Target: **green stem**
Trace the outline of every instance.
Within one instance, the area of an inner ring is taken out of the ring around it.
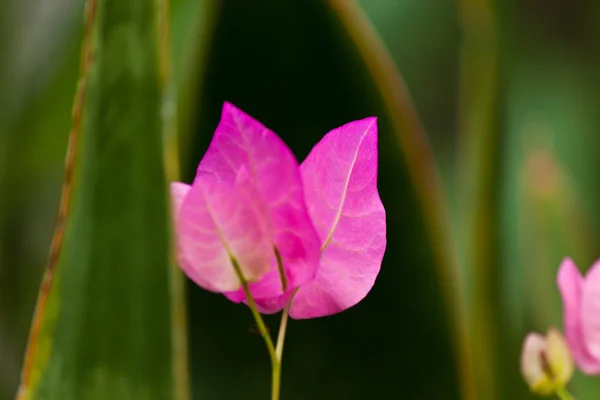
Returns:
[[[562,389],[558,389],[556,393],[560,400],[576,400],[574,396],[570,394],[568,390],[565,388],[560,388]]]
[[[278,363],[272,339],[262,317],[258,311],[256,304],[251,294],[248,282],[245,278],[236,259],[232,257],[231,261],[235,271],[241,283],[248,301],[248,305],[253,316],[259,331],[264,340],[268,350],[273,367]]]
[[[278,400],[280,391],[281,372],[282,358],[287,327],[287,323],[289,314],[289,309],[293,299],[296,294],[298,289],[295,289],[291,297],[283,309],[278,334],[275,352],[275,355],[278,362],[277,367],[273,367],[272,378],[272,400]]]
[[[278,363],[277,365],[273,365],[272,372],[272,383],[271,396],[271,400],[279,400],[280,392],[281,364]]]
[[[273,345],[273,342],[262,317],[258,310],[250,290],[249,285],[242,272],[237,260],[232,257],[231,261],[237,276],[241,283],[247,299],[249,307],[259,331],[265,342],[271,360],[272,368],[272,381],[271,400],[279,400],[280,394],[281,370],[281,363],[287,326],[287,322],[289,314],[289,309],[293,299],[296,294],[298,289],[295,290],[283,310],[277,340],[276,346]],[[280,257],[276,249],[276,253],[278,260],[278,264],[282,265]],[[285,286],[285,279],[281,281]]]
[[[282,292],[285,292],[287,289],[287,280],[285,275],[285,271],[283,265],[283,261],[280,253],[277,247],[275,247],[274,250],[275,255],[277,260],[278,268],[279,273],[282,284]]]
[[[249,285],[243,274],[239,265],[235,259],[231,257],[231,262],[244,290],[248,303],[249,307],[259,331],[264,340],[270,357],[272,368],[272,381],[271,400],[279,400],[280,388],[281,366],[281,357],[283,349],[283,344],[287,322],[287,311],[289,304],[285,307],[280,329],[278,336],[277,351],[275,349],[273,342],[262,317],[258,310],[250,290]]]
[[[276,356],[281,363],[287,325],[287,322],[289,314],[289,309],[291,305],[292,300],[298,290],[296,289],[292,295],[292,296],[284,308],[282,312],[276,347]]]

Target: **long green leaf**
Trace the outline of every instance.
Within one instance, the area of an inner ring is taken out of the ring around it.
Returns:
[[[74,108],[74,125],[70,138],[62,202],[49,263],[39,297],[19,392],[19,399],[168,399],[173,397],[170,299],[169,286],[169,223],[161,135],[161,98],[155,4],[142,0],[90,0],[87,5],[86,32],[82,53],[82,71]]]
[[[461,52],[459,134],[461,147],[459,176],[462,191],[458,202],[461,206],[460,213],[461,252],[466,278],[470,335],[478,398],[493,399],[504,398],[499,391],[498,364],[500,344],[498,329],[502,325],[500,303],[499,277],[498,197],[501,145],[498,123],[499,119],[499,60],[495,17],[490,0],[462,0],[457,2],[463,36]],[[512,371],[512,360],[506,367]]]
[[[17,0],[5,0],[0,3],[0,94],[0,158],[0,400],[7,400],[13,397],[19,382],[19,372],[27,340],[27,335],[51,236],[57,201],[56,194],[60,192],[60,171],[70,120],[69,112],[77,78],[78,50],[83,3],[66,0],[48,2],[37,0],[26,4]],[[61,13],[47,12],[52,9],[60,9]]]
[[[171,48],[171,19],[170,0],[156,0],[158,14],[159,54],[159,60],[162,94],[162,112],[164,155],[166,175],[169,182],[180,180],[178,143],[177,114],[178,109],[177,104],[176,87],[173,69],[173,54]],[[172,256],[170,269],[171,317],[173,356],[173,382],[174,398],[178,400],[189,400],[191,395],[190,388],[189,375],[187,322],[185,288],[185,278],[183,273],[176,264]]]

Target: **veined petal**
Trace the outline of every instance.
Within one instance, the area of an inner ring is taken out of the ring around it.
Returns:
[[[588,374],[593,374],[600,373],[600,362],[591,355],[586,345],[583,334],[582,319],[582,295],[584,285],[584,281],[574,262],[569,258],[565,258],[560,266],[557,279],[563,302],[564,323],[565,335],[576,363],[581,370]]]
[[[598,260],[591,268],[586,275],[582,293],[582,306],[581,313],[583,332],[583,336],[589,352],[600,365],[600,260]]]
[[[283,295],[280,291],[282,285],[280,275],[278,269],[272,269],[257,282],[250,284],[251,291],[254,293],[253,297],[259,312],[263,314],[273,314],[282,310],[286,304],[293,291],[288,289]],[[225,297],[234,302],[238,303],[242,302],[248,304],[245,294],[243,290],[236,290],[238,291],[224,293]],[[274,292],[280,293],[275,296],[257,297],[256,293],[272,293]]]
[[[179,259],[184,261],[180,264],[185,273],[201,287],[216,292],[232,291],[240,288],[241,284],[231,260],[233,257],[237,261],[246,281],[256,281],[267,273],[273,260],[270,226],[264,222],[265,206],[251,181],[225,182],[208,176],[198,176],[182,204],[177,224]]]
[[[296,287],[312,279],[315,275],[319,259],[319,240],[306,209],[302,184],[298,163],[293,154],[277,135],[259,122],[229,103],[224,103],[221,119],[208,150],[198,167],[198,176],[212,175],[221,181],[230,182],[235,180],[241,168],[249,172],[250,179],[256,190],[256,195],[263,199],[267,208],[262,218],[269,219],[272,229],[272,241],[268,252],[273,258],[265,279],[249,285],[254,297],[258,299],[276,297],[284,294],[275,256],[275,247],[282,256],[288,290]],[[234,301],[242,301],[246,297],[241,289],[238,293],[228,293],[227,297]]]
[[[319,317],[337,313],[356,304],[364,298],[372,287],[379,272],[386,245],[386,229],[385,212],[377,190],[377,118],[368,118],[347,124],[328,133],[313,149],[301,166],[306,201],[311,218],[315,225],[321,242],[321,262],[315,279],[300,288],[291,306],[290,317],[298,319]]]

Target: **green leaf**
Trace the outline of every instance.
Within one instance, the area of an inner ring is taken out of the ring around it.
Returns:
[[[86,399],[168,399],[173,397],[173,366],[171,342],[170,244],[168,201],[163,163],[161,107],[163,82],[159,77],[159,61],[156,22],[159,17],[154,3],[146,1],[92,0],[87,3],[86,32],[82,53],[82,73],[74,108],[74,126],[71,132],[61,207],[49,263],[41,289],[22,376],[19,398],[75,400]]]
[[[0,92],[9,94],[0,98],[0,298],[0,353],[2,357],[0,368],[0,400],[13,399],[19,383],[19,376],[29,328],[53,230],[62,180],[63,160],[71,121],[70,112],[78,75],[77,69],[83,8],[83,4],[64,5],[70,0],[59,0],[62,12],[60,16],[45,15],[44,6],[36,3],[24,6],[16,0],[7,0],[0,5],[0,26],[7,28],[0,30],[0,52],[4,55],[0,67]],[[15,20],[24,21],[17,24],[10,24]],[[78,35],[67,34],[74,30]],[[40,65],[45,65],[41,72]]]
[[[466,283],[470,335],[477,392],[477,397],[491,400],[509,397],[501,391],[506,388],[501,372],[517,370],[513,367],[515,361],[511,358],[502,369],[500,361],[507,352],[498,350],[508,347],[498,329],[503,326],[500,293],[500,274],[498,229],[500,168],[502,157],[501,135],[499,131],[501,86],[499,80],[499,50],[495,17],[492,2],[488,0],[457,1],[457,7],[463,35],[460,52],[460,73],[459,134],[461,151],[458,158],[460,185],[458,233],[461,239],[461,263],[464,267],[463,275]]]

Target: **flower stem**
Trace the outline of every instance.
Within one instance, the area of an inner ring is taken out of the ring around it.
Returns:
[[[276,351],[276,356],[281,363],[285,338],[288,318],[290,305],[291,305],[291,298],[290,300],[283,309],[280,324],[275,353]],[[295,290],[292,296],[295,295],[296,291]]]
[[[286,306],[283,311],[279,330],[277,343],[275,352],[277,360],[277,364],[273,364],[272,373],[272,400],[279,400],[280,387],[281,377],[281,361],[282,357],[285,334],[286,330],[288,313],[288,306]]]
[[[274,250],[275,255],[277,260],[278,268],[279,273],[282,284],[282,292],[285,292],[287,289],[287,280],[285,274],[285,272],[281,255],[277,247],[275,247]]]
[[[259,331],[264,340],[270,357],[272,368],[272,381],[271,400],[279,400],[280,391],[281,369],[281,358],[285,333],[287,322],[287,311],[289,307],[289,302],[286,306],[283,313],[279,334],[278,335],[277,350],[276,350],[271,337],[267,329],[263,319],[257,308],[256,303],[253,298],[250,290],[248,282],[245,278],[237,261],[232,256],[231,261],[233,266],[245,292],[249,307]]]
[[[278,362],[276,366],[273,366],[272,377],[272,400],[279,400],[281,373],[282,358],[288,319],[290,306],[295,295],[298,289],[295,289],[286,305],[283,309],[280,324],[275,351],[275,356]]]
[[[272,381],[271,396],[271,400],[279,400],[280,392],[281,370],[281,365],[279,361],[277,364],[273,364],[272,371]]]
[[[236,259],[232,257],[231,262],[244,290],[248,303],[248,305],[253,316],[258,329],[265,342],[267,349],[268,350],[273,368],[278,362],[275,352],[275,348],[272,339],[260,314],[258,311],[256,304],[251,294],[248,281],[246,280]]]
[[[271,360],[272,370],[272,379],[271,400],[279,400],[280,394],[281,370],[281,363],[287,326],[287,322],[290,308],[293,299],[299,289],[295,289],[283,310],[278,334],[276,346],[274,346],[272,339],[267,329],[263,319],[259,312],[250,290],[248,281],[246,280],[236,259],[232,257],[231,261],[237,276],[241,283],[247,299],[249,307],[259,331],[265,342]],[[281,264],[280,259],[278,255],[278,263]],[[285,286],[285,281],[282,282]]]
[[[575,396],[574,398],[573,395],[570,394],[566,388],[559,388],[556,393],[560,400],[575,400]]]

